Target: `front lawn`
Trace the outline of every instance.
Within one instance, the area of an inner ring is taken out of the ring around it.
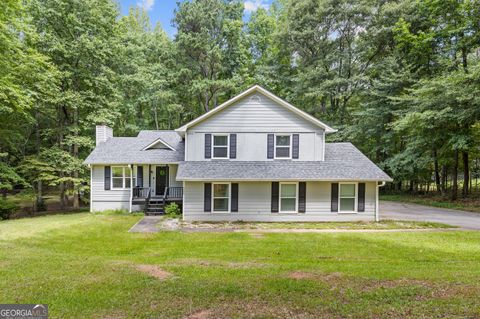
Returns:
[[[466,198],[461,198],[455,201],[450,200],[439,196],[429,195],[420,195],[398,194],[389,194],[387,195],[380,195],[380,200],[402,202],[412,203],[417,204],[436,207],[461,210],[475,212],[480,212],[480,197],[472,195],[472,197]]]
[[[51,318],[181,318],[192,315],[197,318],[253,317],[310,318],[351,317],[355,318],[404,317],[480,317],[480,232],[466,231],[410,233],[274,233],[262,234],[236,233],[198,233],[164,232],[152,234],[128,233],[128,229],[140,219],[140,215],[98,214],[59,215],[0,222],[0,303],[48,303]]]

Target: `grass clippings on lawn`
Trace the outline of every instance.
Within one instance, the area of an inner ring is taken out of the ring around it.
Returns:
[[[480,232],[468,231],[442,232],[340,233],[264,233],[261,240],[243,232],[207,233],[163,232],[152,234],[126,232],[142,216],[116,214],[108,215],[83,213],[75,215],[61,215],[4,222],[0,222],[0,279],[0,300],[4,303],[47,303],[52,317],[59,318],[118,318],[184,318],[197,315],[209,318],[371,318],[389,317],[398,318],[465,317],[480,318]],[[174,280],[150,278],[152,270],[174,274]],[[138,271],[139,264],[146,272]]]

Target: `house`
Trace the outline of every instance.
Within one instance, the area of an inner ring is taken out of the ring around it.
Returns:
[[[183,219],[195,221],[331,221],[378,220],[378,190],[385,182],[393,180],[350,143],[325,143],[325,136],[337,131],[259,86],[254,86],[194,120],[173,131],[142,131],[135,137],[113,137],[112,129],[102,125],[96,127],[96,147],[84,162],[91,167],[91,211],[122,208],[132,211],[144,210],[148,213],[161,213],[164,206],[170,202],[178,202],[183,206]]]

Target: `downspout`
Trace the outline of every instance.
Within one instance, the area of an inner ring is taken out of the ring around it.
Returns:
[[[133,192],[133,170],[134,166],[131,164],[127,165],[130,167],[130,200],[129,211],[131,214],[132,210]]]
[[[382,181],[381,185],[380,183],[379,185],[377,181],[376,194],[376,198],[375,215],[375,221],[378,222],[379,222],[379,187],[381,187],[385,186],[386,182],[384,181]]]

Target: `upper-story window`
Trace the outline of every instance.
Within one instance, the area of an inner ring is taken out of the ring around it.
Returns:
[[[213,158],[216,159],[225,159],[229,157],[229,139],[227,134],[217,134],[213,135]]]
[[[291,147],[292,139],[290,134],[278,134],[276,135],[275,136],[275,158],[283,159],[287,159],[291,158]]]

